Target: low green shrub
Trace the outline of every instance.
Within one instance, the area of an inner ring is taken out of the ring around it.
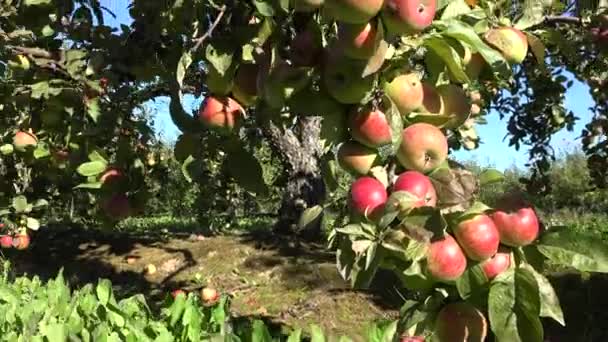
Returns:
[[[215,303],[205,305],[198,294],[179,295],[174,298],[168,293],[159,310],[152,310],[143,295],[139,294],[125,299],[115,298],[110,280],[101,279],[94,287],[91,283],[72,292],[60,271],[56,278],[44,283],[37,277],[10,277],[10,265],[6,261],[0,274],[0,341],[54,342],[73,341],[119,341],[136,342],[155,341],[159,342],[170,341],[260,341],[327,341],[326,334],[315,324],[308,331],[268,325],[260,319],[237,319],[229,315],[230,297],[224,295]],[[367,341],[391,341],[396,335],[397,321],[372,324],[368,330]],[[352,341],[346,337],[341,337],[338,341]]]

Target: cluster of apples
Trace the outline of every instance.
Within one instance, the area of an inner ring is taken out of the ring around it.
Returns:
[[[220,297],[220,293],[214,288],[210,287],[204,287],[200,292],[200,296],[202,303],[206,306],[210,306],[215,304],[219,301]],[[175,299],[179,296],[186,296],[189,294],[185,290],[177,289],[171,292],[172,297]]]
[[[24,250],[28,248],[30,244],[31,240],[29,235],[25,232],[18,232],[20,233],[9,235],[0,235],[0,248],[7,249],[14,248],[18,250]],[[5,228],[5,224],[0,224],[0,230]]]

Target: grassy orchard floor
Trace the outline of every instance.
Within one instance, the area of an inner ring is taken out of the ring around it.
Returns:
[[[297,246],[294,242],[270,240],[260,229],[241,230],[222,236],[199,239],[191,233],[196,227],[193,222],[162,219],[135,219],[127,221],[118,232],[52,227],[38,233],[30,250],[23,253],[11,253],[10,257],[18,273],[37,274],[44,278],[54,277],[61,267],[65,268],[66,279],[74,286],[96,282],[98,278],[109,278],[113,283],[118,296],[144,293],[153,304],[175,288],[197,289],[207,283],[233,296],[233,313],[238,316],[264,317],[273,322],[305,327],[312,323],[320,324],[326,331],[336,334],[345,334],[362,341],[366,324],[377,319],[396,318],[401,302],[392,285],[385,281],[379,281],[375,287],[389,291],[354,291],[337,275],[333,254],[323,250],[323,246],[306,244]],[[563,328],[546,321],[547,341],[608,341],[608,276],[582,277],[564,270],[553,273],[551,279],[558,292],[566,315],[567,327]],[[159,269],[152,275],[143,275],[143,269],[149,262]],[[135,257],[135,263],[127,263],[127,257]],[[253,226],[264,228],[265,223]],[[575,229],[586,229],[580,225]]]

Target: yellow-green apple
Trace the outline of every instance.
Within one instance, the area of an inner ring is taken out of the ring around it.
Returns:
[[[0,248],[8,249],[13,247],[13,238],[9,235],[3,235],[1,236],[0,237]]]
[[[199,110],[199,120],[208,127],[225,131],[232,131],[239,124],[245,113],[243,107],[235,100],[229,97],[222,97],[208,96],[204,101]]]
[[[321,8],[325,0],[292,0],[294,9],[297,12],[312,12]]]
[[[406,191],[415,196],[418,200],[413,205],[414,208],[426,206],[435,207],[437,202],[437,193],[432,183],[428,177],[421,173],[416,171],[406,171],[397,178],[393,186],[393,192],[402,191]]]
[[[338,26],[338,46],[342,49],[347,57],[366,60],[373,56],[377,49],[376,38],[377,32],[376,27],[376,23],[372,21],[364,24],[356,24],[340,23]]]
[[[379,214],[381,214],[388,197],[385,186],[378,180],[372,177],[366,176],[358,179],[351,185],[350,196],[350,205],[355,214],[369,217],[373,219],[377,218]]]
[[[37,137],[33,134],[23,131],[18,131],[14,136],[13,140],[13,144],[16,150],[22,152],[31,147],[36,147],[38,142]]]
[[[13,247],[18,250],[24,250],[28,248],[30,244],[31,240],[29,236],[25,233],[22,233],[15,235],[12,240],[13,244]]]
[[[342,22],[358,24],[356,23],[364,23],[369,21],[379,13],[383,6],[384,0],[325,0],[325,8],[328,14],[336,20]]]
[[[339,163],[343,169],[347,170],[347,171],[356,175],[367,175],[373,166],[378,156],[377,151],[361,144],[355,141],[348,141],[341,144],[338,150],[338,154],[337,155]]]
[[[493,279],[505,271],[510,267],[512,258],[511,250],[507,247],[501,246],[496,254],[491,258],[485,261],[481,264],[483,271],[488,279],[491,280]]]
[[[410,34],[419,32],[431,25],[435,15],[437,7],[437,0],[386,0],[381,14],[383,22],[390,34]]]
[[[475,261],[483,261],[489,259],[497,253],[500,242],[500,238],[499,233],[494,223],[490,217],[486,215],[480,214],[458,223],[454,230],[454,234],[459,244],[469,258]]]
[[[469,97],[472,103],[474,104],[481,105],[482,103],[482,97],[480,92],[476,90],[477,91],[472,91],[469,93]]]
[[[516,247],[525,246],[531,244],[538,236],[540,228],[538,219],[534,210],[530,207],[525,207],[512,210],[496,210],[491,216],[499,232],[501,242],[507,246]]]
[[[426,173],[436,168],[446,160],[448,153],[448,145],[447,138],[439,128],[427,123],[416,123],[405,128],[402,133],[402,141],[397,152],[397,158],[401,165],[407,169]]]
[[[528,51],[528,41],[526,35],[521,31],[512,27],[499,27],[488,30],[484,36],[485,40],[492,46],[501,52],[504,57],[508,62],[517,64],[522,63],[526,56]]]
[[[384,89],[385,94],[390,98],[397,108],[402,116],[404,116],[415,110],[419,109],[423,103],[424,95],[423,86],[421,81],[417,74],[412,73],[396,76],[391,82],[385,84]]]
[[[487,335],[487,321],[482,312],[472,305],[466,302],[458,302],[448,304],[441,309],[436,319],[435,329],[436,337],[438,342],[484,342]]]
[[[391,143],[392,140],[391,129],[385,114],[380,109],[372,109],[366,106],[354,110],[349,117],[349,126],[351,135],[353,139],[364,145],[373,148],[377,148]]]
[[[116,220],[120,220],[125,218],[129,216],[131,212],[131,205],[128,197],[125,194],[119,193],[111,196],[105,199],[102,203],[102,207],[106,215],[110,218]]]
[[[443,114],[451,117],[450,121],[445,125],[450,128],[455,128],[464,122],[470,114],[471,104],[468,97],[462,88],[454,84],[445,84],[438,87],[436,91],[440,94],[443,104]]]
[[[428,82],[422,81],[422,89],[423,95],[422,100],[422,104],[419,111],[426,113],[432,113],[439,114],[444,111],[444,104],[443,99],[437,88]]]
[[[362,102],[372,91],[376,82],[376,75],[369,75],[365,78],[361,77],[365,66],[365,61],[342,58],[330,57],[325,66],[323,75],[325,88],[332,97],[339,102],[345,104],[357,104]]]
[[[465,68],[465,72],[469,78],[473,80],[479,78],[479,76],[487,65],[486,61],[481,54],[477,52],[478,53],[472,53],[469,60],[465,61],[464,64]]]
[[[451,235],[446,233],[444,236],[432,242],[426,255],[427,271],[432,277],[440,281],[453,281],[459,278],[464,272],[466,270],[467,262],[466,258],[461,248],[456,241]]]
[[[241,64],[237,71],[233,82],[232,95],[236,101],[245,106],[250,106],[254,104],[257,99],[257,80],[258,66],[254,64]]]

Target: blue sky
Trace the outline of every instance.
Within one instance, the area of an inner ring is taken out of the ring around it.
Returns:
[[[497,112],[492,112],[487,115],[488,125],[478,126],[478,133],[483,143],[476,151],[460,151],[453,154],[457,159],[462,160],[474,159],[484,165],[491,165],[501,170],[514,165],[523,168],[527,160],[527,148],[524,146],[518,151],[508,145],[506,120],[501,121]],[[575,113],[580,119],[572,132],[568,132],[564,129],[552,137],[552,147],[557,151],[571,150],[580,146],[580,141],[578,137],[584,126],[590,119],[592,114],[589,110],[593,102],[589,93],[588,87],[584,84],[574,80],[574,84],[566,95],[566,107]],[[167,98],[161,98],[149,104],[156,111],[155,128],[167,141],[173,141],[180,132],[171,121],[168,110],[169,103]],[[128,13],[127,6],[130,0],[101,0],[102,4],[114,12],[116,19],[106,14],[106,24],[114,26],[130,23],[131,19]],[[195,108],[201,101],[187,96],[185,102],[186,109]]]

